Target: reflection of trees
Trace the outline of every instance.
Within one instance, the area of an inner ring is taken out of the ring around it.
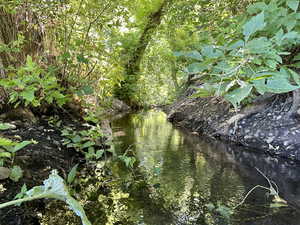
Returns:
[[[139,217],[135,219],[139,221],[142,214],[143,222],[148,225],[155,225],[162,224],[166,225],[171,224],[174,220],[174,216],[171,210],[165,207],[164,206],[165,202],[163,197],[156,196],[156,198],[152,197],[154,193],[153,192],[152,185],[147,183],[147,179],[142,172],[138,170],[134,172],[137,173],[141,180],[137,183],[133,183],[133,185],[130,189],[131,202],[130,203],[131,215],[138,215]]]
[[[144,216],[143,220],[147,225],[168,224],[209,224],[226,224],[217,213],[213,211],[209,211],[205,205],[209,203],[216,205],[220,202],[220,204],[232,207],[238,204],[242,199],[246,192],[256,184],[260,184],[264,183],[264,179],[257,174],[254,176],[248,173],[254,168],[245,166],[250,162],[254,162],[258,165],[261,159],[259,158],[251,159],[240,154],[245,150],[239,150],[237,154],[230,150],[225,144],[220,144],[216,141],[201,140],[190,135],[180,134],[165,122],[163,116],[155,114],[147,114],[142,120],[139,118],[131,125],[127,118],[127,122],[126,126],[131,126],[130,131],[126,134],[131,138],[124,140],[128,143],[139,143],[135,150],[140,160],[145,162],[145,167],[150,171],[161,162],[161,173],[155,177],[148,176],[142,171],[140,171],[146,184],[144,187],[131,191],[133,198],[131,208],[137,212],[132,214],[138,215],[138,209],[141,209]],[[257,191],[250,195],[246,201],[244,206],[238,208],[235,212],[233,219],[238,221],[231,223],[237,225],[259,225],[254,220],[261,221],[267,225],[276,224],[276,221],[282,221],[281,216],[268,208],[260,208],[256,205],[265,203],[265,198],[264,191],[261,192]],[[272,212],[277,219],[273,220],[269,217],[258,219],[255,217],[265,215]],[[158,181],[161,185],[159,189],[150,188]],[[243,221],[244,218],[250,219],[256,218],[249,223]],[[284,225],[294,224],[288,222]],[[161,218],[167,218],[164,222]],[[263,166],[266,164],[262,161]],[[251,209],[248,205],[252,205]]]

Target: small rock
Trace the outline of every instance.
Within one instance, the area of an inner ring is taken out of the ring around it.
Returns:
[[[5,167],[0,167],[0,180],[3,180],[8,178],[10,174],[10,169],[9,169]]]

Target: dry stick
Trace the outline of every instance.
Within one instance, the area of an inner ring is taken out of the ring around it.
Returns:
[[[262,189],[270,191],[270,189],[260,185],[257,185],[251,189],[246,195],[240,203],[233,208],[234,209],[235,209],[244,203],[247,197],[257,188],[262,188]]]
[[[276,193],[278,196],[278,187],[275,183],[274,181],[270,181],[270,179],[266,177],[266,175],[261,172],[256,166],[255,168],[268,182],[270,186],[270,188],[265,187],[260,185],[257,185],[250,190],[239,204],[234,207],[233,209],[235,209],[244,203],[247,197],[257,188],[261,188],[265,190],[271,191],[271,187],[272,188],[275,190],[273,187],[272,183],[275,184],[276,189]]]
[[[89,77],[89,75],[93,72],[96,67],[98,63],[96,61],[93,66],[89,71],[84,77],[84,79],[88,77]]]

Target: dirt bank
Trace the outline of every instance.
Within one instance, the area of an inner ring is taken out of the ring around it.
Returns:
[[[22,168],[24,172],[24,176],[18,182],[14,182],[8,179],[4,180],[0,180],[0,184],[5,189],[0,191],[0,201],[1,203],[13,200],[16,194],[20,192],[22,186],[25,182],[29,190],[32,186],[41,185],[44,179],[48,178],[50,171],[54,169],[58,170],[60,175],[65,178],[72,167],[77,163],[83,159],[78,153],[66,148],[62,144],[62,139],[61,132],[54,127],[49,125],[46,119],[42,119],[38,122],[30,125],[25,123],[16,122],[16,128],[1,133],[2,136],[20,140],[30,140],[32,139],[38,142],[37,144],[32,144],[17,152],[14,163]],[[0,225],[29,225],[40,224],[38,215],[44,212],[47,200],[37,200],[30,202],[24,203],[20,206],[8,207],[0,210]]]
[[[190,87],[181,98],[168,108],[168,120],[180,126],[185,127],[192,131],[225,140],[229,140],[241,145],[261,150],[269,154],[294,160],[300,161],[300,119],[294,116],[289,115],[289,111],[292,105],[292,98],[289,94],[281,95],[270,95],[262,96],[254,100],[255,101],[237,112],[226,102],[223,99],[214,97],[204,98],[190,98],[193,91]]]

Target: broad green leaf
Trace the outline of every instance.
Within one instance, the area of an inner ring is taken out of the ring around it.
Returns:
[[[20,192],[16,195],[14,199],[20,199],[26,196],[26,192],[28,191],[27,188],[26,184],[23,184],[23,185]]]
[[[266,51],[272,44],[268,39],[264,37],[259,37],[261,38],[256,38],[248,42],[247,43],[245,47],[252,53],[254,54],[258,54],[265,53]]]
[[[206,45],[208,46],[204,46],[201,51],[201,54],[206,57],[209,58],[216,58],[220,57],[224,55],[222,51],[218,49],[216,49],[212,46],[210,45]]]
[[[6,138],[0,137],[0,146],[12,146],[16,144],[16,142],[14,142],[11,140]]]
[[[71,139],[73,143],[78,143],[82,141],[82,138],[78,135],[74,135],[76,136],[71,138]]]
[[[240,104],[242,100],[249,96],[253,87],[251,84],[249,84],[244,87],[240,87],[224,95],[224,98],[228,101],[236,108],[237,108],[239,104]]]
[[[296,12],[299,6],[299,0],[288,0],[287,2],[287,6],[291,8],[292,10]]]
[[[187,69],[189,73],[198,73],[202,72],[207,69],[207,65],[202,63],[194,63],[190,64],[187,68]]]
[[[286,93],[297,89],[300,87],[298,86],[291,85],[287,78],[275,77],[273,78],[268,80],[266,85],[268,92],[274,93],[278,93],[278,94],[282,93]]]
[[[264,12],[261,12],[261,13],[251,18],[243,27],[243,32],[245,39],[245,41],[248,41],[249,37],[256,32],[263,29],[265,27],[266,23],[264,21]]]
[[[70,209],[74,211],[76,215],[80,217],[83,225],[91,225],[91,224],[86,215],[82,206],[70,195],[66,185],[65,184],[63,179],[58,175],[56,170],[53,170],[48,179],[44,181],[42,186],[38,186],[34,187],[28,191],[27,190],[26,195],[31,198],[29,199],[31,200],[35,198],[37,199],[42,198],[51,198],[60,200],[64,201],[68,204]],[[24,201],[28,201],[25,196]],[[0,207],[1,209],[1,205],[0,203]]]
[[[244,44],[245,44],[243,40],[239,40],[235,42],[228,46],[228,50],[233,50],[244,46]]]
[[[85,142],[82,146],[82,148],[87,148],[95,145],[96,143],[92,141],[89,141]]]
[[[73,182],[76,176],[77,170],[79,164],[75,164],[77,165],[73,166],[71,170],[68,175],[67,179],[67,183],[70,184]]]
[[[299,87],[300,85],[300,78],[299,74],[290,69],[288,69],[288,71],[291,75],[293,79],[296,83]]]
[[[31,56],[28,55],[26,59],[26,64],[25,69],[30,72],[33,72],[35,69],[36,65],[33,61]]]
[[[14,153],[20,150],[30,144],[32,144],[32,141],[22,141],[22,142],[15,145],[11,151],[13,153]]]
[[[0,158],[11,158],[12,156],[12,154],[8,152],[0,152]]]
[[[104,150],[97,150],[96,153],[96,159],[100,159],[103,155],[104,154]]]
[[[23,169],[22,171],[21,167],[17,166],[13,166],[13,168],[11,170],[9,178],[15,182],[18,182],[21,177],[22,179],[23,173]]]
[[[26,89],[20,93],[20,97],[21,95],[27,102],[31,102],[33,101],[35,97],[34,92],[35,94],[35,89],[30,89],[28,88]]]
[[[293,59],[295,61],[299,61],[300,59],[300,53],[296,55]]]
[[[17,127],[15,125],[7,123],[1,123],[0,121],[0,130],[16,129],[15,128]]]
[[[274,60],[266,60],[265,64],[270,68],[272,69],[276,69],[276,68],[278,64],[278,62]]]
[[[294,39],[296,39],[300,37],[299,33],[294,31],[292,31],[287,33],[283,36],[283,40]]]
[[[269,7],[265,4],[267,3],[262,2],[258,2],[258,3],[251,4],[247,9],[247,12],[250,14],[255,14],[259,12],[263,11]]]
[[[273,38],[275,39],[277,45],[280,46],[283,39],[284,35],[283,29],[280,29],[275,35]]]
[[[215,87],[213,87],[213,86],[209,84],[204,84],[206,85],[203,85],[199,88],[197,88],[195,93],[190,96],[190,98],[206,97],[213,96],[215,92]]]
[[[211,211],[215,209],[215,207],[213,203],[209,203],[204,205],[208,208],[209,211]]]
[[[284,24],[287,29],[288,33],[289,32],[296,26],[297,22],[297,20],[293,18],[287,18],[286,22]]]
[[[194,59],[199,61],[203,60],[203,58],[201,54],[197,51],[189,51],[191,52],[186,52],[185,56],[189,58]]]

